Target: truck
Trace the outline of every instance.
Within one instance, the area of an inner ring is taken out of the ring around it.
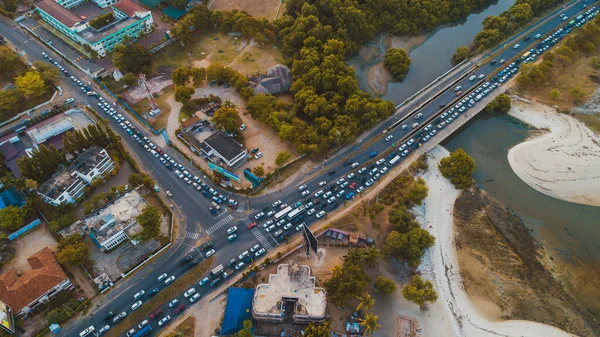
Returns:
[[[228,269],[225,273],[224,271],[222,278],[225,279],[226,279],[232,275],[236,271],[232,269]]]
[[[151,332],[152,332],[152,327],[149,325],[147,325],[140,330],[134,334],[133,335],[132,337],[141,337],[145,336]]]
[[[527,59],[531,54],[531,53],[532,52],[528,51],[522,55],[521,58],[523,60]]]
[[[222,264],[218,265],[218,266],[211,270],[210,275],[213,279],[214,278],[220,275],[224,270],[224,266]]]

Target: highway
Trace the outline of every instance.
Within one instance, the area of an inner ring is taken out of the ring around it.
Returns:
[[[254,197],[231,197],[239,202],[238,210],[228,209],[226,203],[221,204],[222,209],[216,217],[210,213],[211,201],[177,176],[149,153],[112,118],[98,107],[98,98],[83,94],[76,83],[65,77],[62,83],[78,94],[75,98],[80,105],[87,105],[106,118],[147,172],[157,181],[162,193],[167,190],[173,193],[172,202],[176,207],[175,213],[180,223],[176,243],[163,254],[126,279],[118,282],[113,290],[101,300],[93,315],[65,326],[59,335],[75,336],[92,324],[97,330],[108,324],[112,326],[112,321],[103,321],[109,312],[131,312],[131,306],[134,302],[133,295],[140,290],[148,291],[155,287],[163,290],[166,286],[156,279],[165,272],[178,278],[191,268],[178,262],[188,253],[203,261],[203,253],[196,248],[198,239],[209,236],[216,251],[216,265],[223,264],[258,243],[268,251],[280,244],[273,234],[278,229],[283,228],[284,224],[268,233],[262,225],[268,218],[254,219],[255,214],[262,211],[279,210],[279,206],[272,207],[273,202],[278,200],[291,206],[301,200],[305,205],[309,196],[313,201],[320,199],[324,211],[330,212],[334,203],[342,207],[347,194],[361,186],[368,188],[365,183],[374,177],[367,173],[376,167],[379,174],[386,165],[382,164],[367,168],[363,174],[358,174],[358,170],[383,157],[384,163],[391,161],[387,152],[394,148],[397,155],[403,158],[397,149],[413,137],[414,143],[406,145],[405,149],[418,147],[420,142],[415,135],[428,125],[425,121],[432,120],[432,127],[427,133],[436,130],[441,121],[438,116],[450,109],[456,109],[442,120],[447,121],[454,112],[458,113],[457,118],[461,118],[454,101],[463,99],[475,88],[488,81],[497,73],[509,65],[508,61],[537,45],[553,30],[571,20],[580,12],[587,10],[592,6],[583,9],[580,1],[574,1],[565,8],[552,13],[530,32],[518,34],[506,48],[499,47],[493,63],[488,62],[473,71],[456,75],[452,80],[458,82],[440,93],[437,97],[417,111],[398,117],[401,122],[387,133],[382,132],[397,121],[391,118],[370,134],[376,141],[348,146],[327,160],[323,169],[313,174],[306,181],[288,186],[281,191]],[[10,23],[3,18],[0,22],[0,29],[5,37],[27,52],[30,61],[47,61],[41,54],[42,50],[58,59],[45,45],[21,32],[10,28]],[[230,198],[229,193],[217,187],[171,148],[165,148],[165,152],[185,169],[224,196]],[[336,185],[336,190],[331,193],[335,195],[344,190],[330,205],[321,197],[317,198],[313,195],[322,189],[325,194],[328,187]],[[124,116],[147,137],[153,136],[137,121],[119,107],[111,103],[111,107]],[[232,242],[227,241],[227,229],[234,225],[238,227],[237,239]],[[83,73],[68,64],[64,67],[73,75],[85,82]],[[353,190],[335,182],[341,178],[347,179],[348,185],[362,178]],[[203,297],[211,290],[208,284],[201,287],[196,283],[195,288]],[[302,221],[309,225],[317,221],[315,214],[308,216],[305,211]],[[305,185],[310,194],[304,198],[298,190],[299,185]],[[164,304],[162,310],[173,317],[173,309]],[[247,225],[256,221],[259,225],[250,231]],[[287,232],[289,236],[296,234],[295,224]],[[180,295],[179,301],[189,306],[189,301]],[[159,330],[155,320],[151,322],[155,332]],[[568,15],[568,20],[563,20],[558,14]],[[437,142],[435,135],[427,142]],[[352,172],[356,173],[354,178],[346,178]],[[112,102],[107,95],[103,95],[104,100]],[[520,43],[520,48],[513,48],[514,43]],[[323,186],[318,186],[321,181],[328,182]],[[356,168],[348,164],[358,162]],[[538,34],[543,36],[539,39],[534,38]],[[415,118],[416,113],[422,114],[419,118]],[[457,96],[458,91],[463,91],[462,95]],[[525,36],[529,36],[528,41],[523,40]],[[461,90],[453,90],[459,85]],[[316,214],[321,210],[316,206]],[[504,58],[505,64],[499,64]],[[142,297],[143,302],[149,298]],[[414,123],[420,124],[413,128]],[[392,139],[386,140],[391,135]]]

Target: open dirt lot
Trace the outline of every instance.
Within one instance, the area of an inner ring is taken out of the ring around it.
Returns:
[[[281,9],[279,15],[280,17],[285,7],[282,1],[276,0],[260,0],[256,1],[238,0],[214,0],[212,3],[211,10],[236,10],[248,12],[251,16],[269,19],[270,20],[274,20],[279,6],[281,5]]]
[[[45,224],[40,224],[39,226],[16,240],[13,244],[15,251],[15,257],[7,262],[0,271],[0,274],[3,274],[11,268],[15,268],[18,272],[22,272],[32,269],[27,261],[27,259],[33,254],[46,247],[50,248],[51,251],[56,252],[58,242],[56,239],[47,228]]]
[[[215,334],[215,329],[220,329],[227,300],[227,296],[222,296],[211,302],[212,296],[206,296],[186,310],[186,315],[179,317],[167,328],[161,332],[160,336],[165,337],[180,330],[180,325],[189,320],[190,317],[194,319],[194,327],[193,325],[194,336],[205,337],[211,336]],[[183,337],[188,337],[185,333]]]

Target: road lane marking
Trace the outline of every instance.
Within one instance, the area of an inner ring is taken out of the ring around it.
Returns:
[[[233,220],[233,216],[229,215],[222,219],[212,226],[206,230],[207,235],[210,235],[219,229]]]

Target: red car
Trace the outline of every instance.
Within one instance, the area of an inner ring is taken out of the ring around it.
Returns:
[[[247,226],[247,229],[250,230],[256,227],[257,225],[257,223],[255,222],[253,222]]]
[[[177,314],[185,309],[185,305],[184,304],[180,304],[175,310],[174,313]]]
[[[152,320],[159,317],[163,312],[163,310],[159,308],[150,315],[150,319]]]
[[[354,181],[349,187],[349,188],[354,189],[357,185],[356,181],[355,183]]]

